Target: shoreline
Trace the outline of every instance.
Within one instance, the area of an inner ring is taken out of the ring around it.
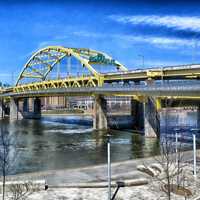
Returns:
[[[28,173],[12,176],[18,181],[23,181],[23,178],[27,179],[28,176],[30,181],[34,181],[33,177],[34,178],[43,179],[48,186],[48,190],[44,190],[44,187],[28,196],[27,200],[58,200],[62,199],[75,200],[79,199],[96,200],[107,199],[108,190],[107,175],[107,165],[105,164],[98,165],[74,169],[52,170],[41,172]],[[152,200],[158,199],[161,200],[165,200],[167,196],[165,192],[161,190],[159,181],[157,181],[147,174],[137,170],[137,166],[144,163],[148,165],[156,162],[155,157],[149,157],[147,158],[143,158],[132,160],[128,160],[120,162],[116,162],[112,164],[112,176],[111,191],[112,195],[113,195],[117,187],[116,181],[121,181],[124,183],[125,187],[120,188],[117,194],[117,199],[122,200],[129,199]],[[187,173],[190,177],[190,181],[187,187],[192,192],[192,196],[186,199],[197,200],[200,198],[200,192],[198,186],[194,182],[191,163],[189,165],[189,169],[187,169]],[[192,160],[192,151],[185,151],[185,161]],[[182,200],[184,196],[173,193],[172,194],[173,199]],[[200,170],[199,165],[198,167],[197,178],[200,178],[199,174]],[[200,158],[200,148],[197,152],[198,157]]]
[[[88,183],[93,182],[102,182],[107,180],[107,164],[98,164],[100,165],[95,165],[91,166],[83,167],[59,169],[40,171],[27,173],[23,173],[12,175],[8,175],[7,178],[8,181],[12,181],[20,179],[21,180],[32,180],[45,179],[47,183],[47,184],[57,186],[55,185],[70,184]],[[112,178],[113,180],[122,179],[129,179],[136,178],[141,176],[141,172],[137,171],[137,166],[142,164],[144,163],[149,164],[153,164],[151,163],[156,162],[154,157],[148,157],[144,158],[140,158],[132,160],[128,160],[117,162],[112,163]],[[184,152],[185,156],[185,160],[190,160],[193,158],[192,155],[192,151],[186,151]],[[198,150],[197,151],[197,157],[199,157],[200,159],[200,149]]]

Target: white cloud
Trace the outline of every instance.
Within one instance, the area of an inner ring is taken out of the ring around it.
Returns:
[[[157,47],[158,48],[177,49],[181,49],[182,47],[183,51],[185,47],[192,48],[193,48],[195,44],[198,48],[200,44],[198,41],[190,39],[185,39],[174,37],[175,38],[160,36],[145,35],[147,36],[141,35],[120,34],[108,34],[97,32],[92,32],[83,30],[83,31],[72,32],[71,35],[76,37],[91,38],[101,39],[104,38],[108,41],[110,40],[113,42],[120,44],[121,47],[126,48],[131,46],[135,44],[140,44],[144,45],[144,43],[152,45]],[[61,42],[61,37],[56,37],[49,41],[44,41],[38,44],[37,50],[46,46],[53,45],[63,44],[65,40],[63,39]],[[28,55],[25,56],[29,56],[34,52],[29,52]]]
[[[131,24],[136,25],[140,24],[158,26],[163,26],[169,28],[173,28],[179,30],[190,30],[200,32],[200,17],[192,16],[185,16],[167,15],[163,16],[155,15],[135,15],[131,16],[115,15],[110,15],[109,18],[115,21],[126,24]]]
[[[193,47],[194,45],[200,46],[200,45],[197,41],[195,45],[195,42],[195,41],[191,39],[186,39],[165,37],[150,36],[136,35],[138,36],[123,34],[112,34],[112,35],[101,33],[97,33],[86,31],[81,31],[77,32],[73,32],[73,35],[80,37],[95,38],[102,38],[113,39],[126,41],[130,43],[148,43],[157,46],[169,48],[174,48],[182,46],[189,46]]]
[[[147,36],[140,36],[122,35],[118,35],[118,38],[120,38],[124,40],[128,41],[132,43],[148,43],[158,47],[171,48],[176,48],[181,46],[185,46],[190,47],[194,46],[194,41],[189,39],[172,38],[166,37]],[[199,46],[198,42],[196,45]],[[117,37],[116,34],[115,37]]]
[[[160,37],[148,35],[147,36],[139,35],[121,34],[110,34],[112,35],[107,34],[94,32],[84,31],[80,31],[78,32],[74,32],[72,33],[74,36],[92,38],[106,38],[107,40],[111,39],[120,40],[127,42],[129,42],[129,43],[128,47],[131,43],[148,43],[158,47],[167,48],[175,48],[183,46],[192,47],[195,45],[198,46],[200,46],[200,42],[199,44],[196,40],[189,39],[175,38],[177,37],[172,38],[170,37],[166,37],[158,36]]]

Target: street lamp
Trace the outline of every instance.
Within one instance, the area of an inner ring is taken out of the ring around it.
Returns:
[[[175,146],[176,160],[176,164],[178,164],[178,154],[177,156],[178,152],[178,131],[180,131],[180,129],[176,128],[174,129],[175,133]]]
[[[180,154],[178,152],[178,140],[179,134],[178,136],[178,131],[180,131],[180,129],[178,128],[173,129],[175,130],[175,148],[176,162],[177,167],[179,170],[180,164]],[[179,172],[178,171],[177,178],[177,182],[179,185],[180,180],[179,176]]]
[[[144,55],[140,54],[138,56],[142,58],[142,66],[144,69]]]
[[[195,63],[195,61],[196,57],[195,59],[196,55],[196,51],[198,46],[198,39],[197,41],[199,34],[200,33],[196,33],[193,37],[192,42],[193,40],[193,46],[192,57],[192,61],[194,65]]]
[[[109,133],[107,136],[107,169],[108,183],[108,200],[111,200],[111,163],[110,148],[111,143],[110,140],[111,136]]]
[[[111,156],[110,151],[111,153],[110,149],[111,145],[111,135],[109,134],[106,135],[107,139],[107,168],[108,184],[108,200],[114,200],[120,188],[121,187],[125,187],[125,183],[122,181],[117,181],[116,183],[117,187],[112,197],[110,196],[112,195],[111,192]]]
[[[200,129],[195,128],[190,130],[193,132],[193,174],[196,179],[197,172],[196,161],[196,132]]]

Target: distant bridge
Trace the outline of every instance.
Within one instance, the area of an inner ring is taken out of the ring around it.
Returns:
[[[161,101],[166,98],[193,99],[198,99],[200,96],[200,86],[198,81],[200,77],[200,65],[184,65],[168,67],[159,67],[144,69],[129,70],[122,64],[105,53],[94,50],[83,48],[68,48],[57,46],[51,46],[42,49],[33,54],[23,68],[18,78],[14,87],[0,89],[0,96],[1,102],[0,107],[0,111],[2,118],[4,115],[4,106],[5,98],[10,98],[10,119],[17,119],[28,116],[28,117],[39,118],[41,109],[39,97],[46,96],[86,96],[94,96],[95,103],[94,116],[94,128],[99,129],[107,129],[106,108],[106,103],[103,96],[133,96],[132,105],[133,115],[142,115],[140,111],[145,110],[145,118],[148,122],[148,132],[154,131],[157,135],[160,127],[156,127],[159,120],[158,110],[161,109]],[[34,98],[33,104],[34,110],[30,115],[27,98]],[[23,108],[19,109],[19,101],[24,100]],[[145,109],[141,108],[144,103]],[[150,132],[146,135],[152,135]],[[147,127],[147,122],[144,123]]]

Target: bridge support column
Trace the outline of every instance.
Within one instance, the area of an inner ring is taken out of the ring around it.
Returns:
[[[29,112],[29,100],[30,99],[26,98],[24,99],[23,100],[23,112],[25,113]]]
[[[19,112],[19,108],[18,99],[14,98],[11,98],[10,101],[10,119],[11,121],[18,120],[23,118],[21,113]]]
[[[5,108],[3,99],[0,99],[0,119],[3,119],[5,115]]]
[[[29,98],[24,98],[22,103],[20,107],[22,108],[18,108],[18,116],[19,116],[20,113],[20,117],[21,118],[28,119],[40,119],[41,117],[41,100],[39,98],[35,98],[31,99],[31,102]],[[15,109],[17,108],[15,106],[13,110],[14,111],[12,112],[17,112],[15,111],[14,110]],[[19,107],[18,104],[18,101],[16,105],[17,107]],[[28,106],[31,105],[31,107]],[[19,113],[19,109],[20,111]],[[19,119],[19,118],[16,118],[18,119]]]
[[[160,137],[160,115],[158,110],[157,109],[156,103],[153,99],[149,98],[148,98],[146,102],[144,104],[144,126],[145,136],[148,137]]]
[[[102,129],[106,130],[108,128],[107,115],[107,110],[106,106],[107,102],[106,101],[101,95],[95,97],[94,108],[93,126],[93,128],[99,130],[104,130]]]
[[[131,100],[131,116],[133,117],[134,121],[133,128],[137,130],[143,130],[144,128],[144,107],[143,103],[139,102],[138,100],[132,99]]]
[[[40,119],[41,117],[41,102],[40,98],[36,97],[33,102],[33,110],[34,114],[33,112],[33,118],[36,119]]]
[[[30,113],[29,112],[29,98],[24,98],[22,104],[22,105],[21,111],[23,118],[27,119],[25,118],[29,118]]]

